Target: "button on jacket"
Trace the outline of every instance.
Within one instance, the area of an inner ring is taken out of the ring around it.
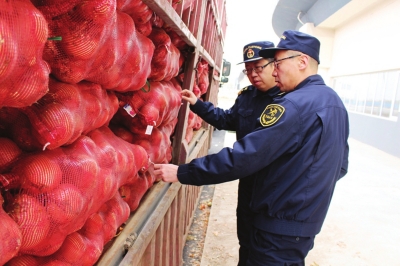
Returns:
[[[188,164],[180,165],[178,169],[178,178],[181,183],[195,185],[216,184],[242,178],[254,174],[255,180],[252,195],[251,208],[255,215],[254,226],[271,233],[296,236],[312,236],[318,234],[326,215],[335,187],[336,181],[347,173],[348,161],[348,146],[347,142],[349,131],[348,114],[341,100],[333,90],[325,85],[320,75],[313,75],[304,80],[291,92],[274,99],[273,104],[281,111],[271,117],[267,122],[234,143],[233,149],[229,148],[224,148],[218,153],[195,159]]]

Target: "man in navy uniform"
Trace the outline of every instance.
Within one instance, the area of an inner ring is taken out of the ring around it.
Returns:
[[[341,100],[335,92],[327,86],[318,74],[320,42],[315,37],[296,31],[287,30],[283,33],[277,47],[260,50],[260,55],[266,58],[274,57],[275,70],[272,72],[278,87],[285,93],[275,98],[272,103],[266,106],[260,117],[260,127],[234,143],[233,148],[224,148],[218,153],[195,159],[189,163],[177,166],[170,164],[155,164],[153,173],[166,182],[179,182],[193,185],[216,184],[246,177],[251,174],[255,176],[250,207],[253,214],[249,255],[246,265],[304,265],[304,260],[314,244],[314,238],[320,231],[328,210],[333,194],[336,182],[347,173],[348,163],[348,143],[349,125],[347,112]]]
[[[251,42],[243,47],[243,57],[244,61],[238,64],[244,63],[245,68],[243,72],[248,78],[252,85],[246,87],[241,90],[234,104],[230,109],[226,110],[216,107],[210,102],[204,102],[197,99],[194,93],[188,90],[182,90],[182,98],[190,103],[190,109],[201,117],[205,121],[219,130],[225,130],[236,131],[236,139],[240,139],[260,126],[259,117],[262,112],[268,104],[272,103],[273,97],[280,93],[279,89],[276,85],[275,78],[271,75],[274,69],[273,62],[273,58],[263,58],[259,56],[259,51],[266,48],[274,47],[274,43],[267,41]],[[249,207],[254,178],[251,176],[239,180],[238,191],[238,203],[236,211],[237,219],[237,234],[239,242],[239,266],[246,265],[248,254],[248,250],[250,243],[250,234],[252,213]]]

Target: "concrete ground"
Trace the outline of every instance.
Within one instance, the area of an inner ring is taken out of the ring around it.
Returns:
[[[321,232],[317,235],[314,247],[306,258],[306,266],[339,266],[346,265],[357,266],[400,265],[400,159],[351,138],[349,142],[350,147],[349,170],[348,174],[338,182],[336,188],[329,211]],[[201,266],[213,266],[236,265],[238,258],[238,245],[236,235],[236,220],[235,211],[237,200],[237,181],[215,185],[215,187],[201,262]],[[225,132],[224,141],[224,146],[231,146],[235,139],[234,133]],[[222,98],[221,103],[230,108],[232,101],[228,99]]]

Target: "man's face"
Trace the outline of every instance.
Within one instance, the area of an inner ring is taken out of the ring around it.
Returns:
[[[273,77],[274,77],[277,84],[281,91],[286,92],[292,91],[299,83],[297,78],[299,73],[298,65],[299,55],[298,57],[299,52],[293,51],[283,50],[281,51],[277,51],[275,55],[274,69],[272,73]]]
[[[275,86],[276,83],[273,76],[272,77],[272,72],[274,68],[273,63],[269,64],[268,63],[269,63],[267,59],[261,59],[259,60],[245,63],[245,67],[248,71],[247,76],[252,85],[256,87],[258,90],[262,91],[266,91],[270,89]],[[267,66],[264,65],[268,64]]]

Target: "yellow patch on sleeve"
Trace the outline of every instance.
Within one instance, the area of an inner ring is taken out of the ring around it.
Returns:
[[[240,95],[245,91],[247,91],[248,87],[245,87],[239,91],[238,94],[239,95]]]
[[[271,104],[267,106],[263,112],[260,117],[260,122],[262,126],[267,127],[272,125],[276,123],[281,117],[285,111],[285,109],[283,106],[276,104]]]

